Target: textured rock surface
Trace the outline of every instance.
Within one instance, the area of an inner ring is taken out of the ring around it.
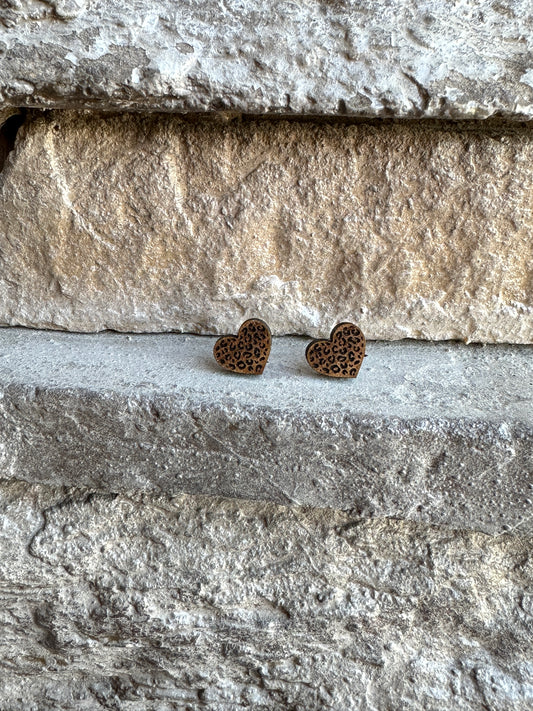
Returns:
[[[102,334],[94,336],[6,329],[0,333],[0,476],[57,485],[79,485],[111,491],[147,489],[165,493],[196,493],[348,509],[365,516],[390,516],[499,533],[506,530],[533,531],[533,359],[530,347],[441,345],[422,343],[370,343],[358,379],[341,382],[316,375],[304,361],[305,339],[276,339],[264,374],[256,379],[222,371],[211,357],[214,339],[195,336]]]
[[[0,654],[1,664],[0,707],[6,711],[65,710],[181,711],[242,709],[312,711],[325,709],[373,711],[422,710],[528,711],[533,701],[533,567],[531,539],[507,535],[494,537],[390,520],[365,521],[346,514],[246,502],[214,501],[184,496],[172,499],[142,496],[117,497],[5,482],[0,488]]]
[[[0,321],[7,324],[87,331],[105,329],[140,331],[177,330],[226,333],[247,316],[262,316],[276,333],[325,334],[339,320],[357,321],[369,339],[417,338],[529,343],[533,342],[533,132],[523,128],[458,128],[414,125],[326,125],[260,121],[187,123],[173,116],[143,117],[132,115],[94,117],[68,112],[32,117],[22,128],[0,176]]]
[[[375,0],[246,1],[189,0],[176,3],[166,0],[96,2],[91,0],[5,0],[0,11],[0,99],[6,105],[153,109],[183,111],[234,110],[251,113],[355,114],[364,116],[441,117],[533,116],[533,22],[530,0],[466,2]]]

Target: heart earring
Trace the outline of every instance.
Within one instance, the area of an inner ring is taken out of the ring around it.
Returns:
[[[358,375],[365,353],[366,342],[363,333],[355,324],[344,322],[335,326],[331,332],[329,339],[322,340],[318,339],[314,340],[306,347],[306,358],[311,368],[320,374],[332,377],[343,378],[354,378]]]
[[[237,336],[224,336],[218,339],[214,347],[213,354],[219,365],[225,369],[236,373],[252,375],[258,375],[262,373],[266,365],[270,353],[272,337],[268,325],[260,319],[250,319],[241,324]]]

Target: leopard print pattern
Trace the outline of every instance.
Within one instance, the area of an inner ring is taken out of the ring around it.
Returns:
[[[219,365],[232,372],[251,375],[262,373],[266,365],[271,350],[271,333],[267,324],[259,319],[249,319],[241,325],[237,336],[225,336],[218,339],[214,347],[214,356]]]
[[[319,374],[340,378],[354,378],[358,375],[365,353],[366,342],[363,333],[356,325],[347,322],[336,325],[332,331],[329,340],[313,340],[306,349],[306,357],[309,364]]]

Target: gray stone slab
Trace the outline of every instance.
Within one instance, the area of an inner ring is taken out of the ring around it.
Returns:
[[[267,3],[256,0],[218,2],[193,0],[177,3],[165,0],[95,2],[91,0],[7,0],[0,9],[0,105],[179,111],[225,110],[252,113],[280,113],[404,117],[484,118],[495,115],[510,118],[533,117],[532,21],[530,0],[451,4],[433,0],[423,2],[392,0],[355,0],[296,2],[281,0]]]
[[[173,498],[142,494],[114,496],[87,491],[3,482],[0,486],[0,707],[5,711],[120,711],[288,711],[488,711],[530,711],[533,694],[532,655],[533,593],[532,539],[515,535],[492,536],[394,520],[365,520],[344,512],[185,496]]]
[[[0,462],[2,477],[59,485],[81,485],[113,492],[140,489],[174,494],[183,492],[271,500],[275,502],[349,509],[364,517],[389,516],[499,533],[508,529],[533,530],[533,350],[527,346],[467,346],[455,343],[371,342],[360,376],[351,382],[321,378],[309,370],[304,358],[306,338],[275,338],[268,367],[260,378],[249,378],[220,371],[211,356],[214,338],[178,335],[74,334],[7,329],[0,331]]]

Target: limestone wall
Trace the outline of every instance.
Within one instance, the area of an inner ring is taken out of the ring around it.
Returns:
[[[531,0],[216,0],[3,0],[0,4],[0,711],[529,711],[533,704],[533,49]],[[346,382],[319,377],[304,361],[309,336],[327,337],[336,321],[356,321],[369,340],[358,379]],[[265,318],[275,335],[265,374],[247,379],[221,370],[212,358],[215,333],[231,334],[249,316]]]

